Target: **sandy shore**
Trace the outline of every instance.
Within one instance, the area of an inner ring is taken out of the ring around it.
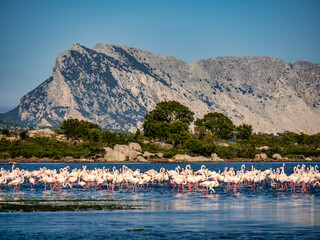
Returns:
[[[95,159],[78,159],[70,157],[60,159],[44,158],[23,158],[19,157],[21,158],[9,159],[0,159],[0,163],[6,164],[25,163],[34,163],[39,162],[39,163],[43,162],[45,163],[50,162],[77,163],[89,163],[93,162],[110,163],[135,163],[139,161],[115,161],[113,162],[107,161],[101,158]],[[224,159],[224,161],[215,161],[218,162],[271,162],[319,162],[320,158],[318,157],[319,158],[314,158],[313,157],[311,161],[308,161],[304,159],[291,159],[275,160],[271,158],[262,161],[262,160],[244,158],[228,159]],[[145,162],[156,163],[195,163],[198,161],[176,161],[172,159],[160,158],[162,159],[150,159]],[[216,162],[214,161],[206,161],[209,162]]]

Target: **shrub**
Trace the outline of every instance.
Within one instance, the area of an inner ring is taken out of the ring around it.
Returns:
[[[206,155],[207,151],[206,147],[205,146],[202,141],[195,139],[189,139],[191,140],[187,140],[184,144],[184,147],[189,150],[193,153],[197,154]]]
[[[3,129],[2,132],[2,134],[8,137],[10,136],[10,131],[7,129]]]

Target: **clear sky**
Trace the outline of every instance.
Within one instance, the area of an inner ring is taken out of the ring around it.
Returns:
[[[320,63],[320,0],[225,0],[89,0],[85,1],[79,0],[0,0],[0,108],[6,106],[17,106],[21,97],[39,85],[51,75],[57,55],[70,48],[72,43],[79,43],[88,47],[92,47],[98,42],[132,46],[164,55],[170,55],[187,62],[205,58],[215,58],[219,56],[269,56],[275,58],[281,58],[286,62],[293,62],[303,60]]]

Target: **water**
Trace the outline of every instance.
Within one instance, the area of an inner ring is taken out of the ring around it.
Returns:
[[[285,192],[267,187],[253,190],[249,187],[241,187],[235,195],[231,189],[224,187],[216,187],[216,194],[210,195],[200,191],[194,191],[190,192],[186,190],[172,194],[172,185],[150,186],[146,189],[138,189],[137,194],[130,189],[116,190],[113,194],[105,188],[84,190],[79,188],[63,190],[59,192],[43,191],[43,186],[36,187],[30,192],[30,185],[21,187],[22,193],[13,193],[11,188],[3,188],[0,192],[0,204],[16,204],[19,211],[0,212],[0,239],[122,239],[126,238],[131,239],[227,239],[231,238],[240,239],[320,239],[320,191],[319,187],[310,190],[308,194]],[[76,168],[82,168],[83,164],[71,163],[31,163],[17,165],[20,169],[37,170],[41,167],[52,169],[59,169],[68,165],[71,169]],[[177,164],[132,163],[125,165],[134,170],[138,168],[142,171],[152,169],[159,170],[162,166],[168,169],[175,169]],[[232,167],[238,171],[243,163],[204,163],[208,169],[217,171]],[[245,163],[247,168],[255,167],[262,170],[281,167],[283,163]],[[86,168],[90,169],[106,167],[112,169],[113,165],[120,169],[122,164],[87,163]],[[288,175],[298,163],[286,163],[285,170]],[[193,170],[199,170],[202,164],[191,164]],[[25,206],[36,206],[30,212],[26,212]],[[6,169],[11,169],[11,165],[1,165]],[[54,207],[61,206],[62,211]],[[179,166],[185,167],[186,163]]]

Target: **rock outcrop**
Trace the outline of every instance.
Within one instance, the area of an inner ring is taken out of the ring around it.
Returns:
[[[133,148],[142,150],[140,145],[137,143],[129,143],[129,145],[120,145],[116,144],[113,149],[109,147],[103,149],[105,150],[104,160],[111,161],[133,161],[138,159],[139,154],[141,154],[142,153],[133,149]]]
[[[192,159],[192,157],[188,155],[184,154],[178,154],[174,156],[173,159],[173,160],[178,161],[188,161]]]
[[[216,162],[225,161],[219,157],[218,156],[216,153],[212,153],[211,156],[211,160]]]
[[[281,155],[277,153],[275,154],[273,154],[272,158],[276,160],[282,160],[283,159]]]
[[[175,100],[189,107],[195,114],[196,119],[209,112],[220,112],[228,116],[237,125],[243,123],[251,124],[255,132],[277,133],[288,130],[296,132],[315,133],[320,132],[320,64],[301,61],[289,64],[281,60],[267,57],[219,57],[215,59],[204,59],[191,63],[187,63],[169,56],[164,56],[152,53],[132,47],[98,43],[91,49],[78,44],[73,44],[70,50],[65,51],[57,57],[52,76],[35,89],[22,97],[19,106],[10,112],[0,115],[0,119],[7,122],[25,125],[48,126],[58,126],[64,119],[73,118],[84,119],[100,124],[103,128],[133,131],[142,124],[144,120],[143,116],[155,107],[156,103],[167,100]]]
[[[217,162],[224,161],[223,159],[219,158],[217,154],[213,153],[210,158],[207,158],[202,156],[192,157],[186,154],[179,154],[175,155],[171,161],[191,162],[210,162],[212,161]]]
[[[267,159],[267,155],[264,153],[259,153],[261,154],[256,154],[255,157],[256,160],[262,160],[262,161]]]
[[[45,128],[47,129],[31,130],[28,132],[29,137],[56,137],[57,134],[53,131],[51,129]]]

